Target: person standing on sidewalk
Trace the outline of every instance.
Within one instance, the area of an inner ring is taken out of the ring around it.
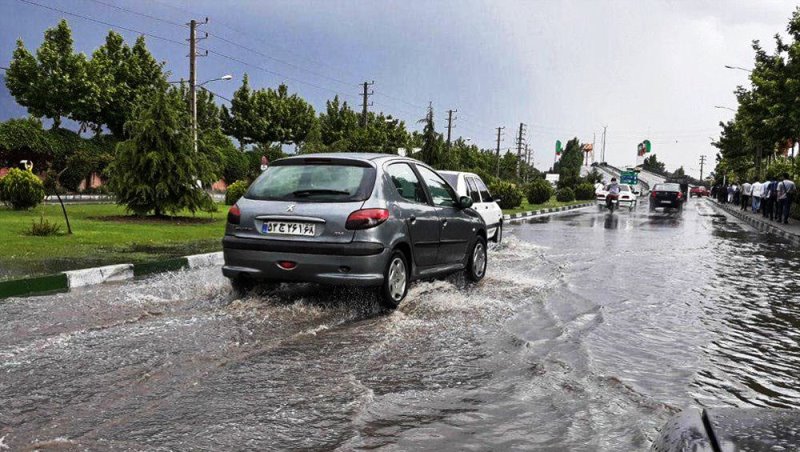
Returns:
[[[752,192],[752,186],[749,182],[745,182],[742,186],[741,205],[741,210],[746,210],[749,205],[750,207],[750,199]]]
[[[795,184],[789,177],[789,173],[783,173],[783,180],[777,185],[777,196],[779,208],[777,221],[783,221],[784,224],[788,224],[788,219],[793,199],[797,190]]]
[[[761,199],[762,185],[757,179],[752,186],[752,210],[751,208],[752,213],[757,213],[761,206]]]
[[[762,197],[761,201],[762,209],[761,211],[762,215],[765,219],[769,218],[770,220],[772,217],[773,205],[772,201],[773,192],[772,188],[775,181],[771,179],[769,176],[762,186]]]

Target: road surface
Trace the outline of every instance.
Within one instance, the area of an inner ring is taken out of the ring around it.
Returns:
[[[459,277],[416,284],[398,311],[387,314],[361,292],[295,286],[236,299],[217,268],[169,273],[123,285],[103,285],[65,294],[3,301],[0,311],[0,449],[124,450],[342,449],[386,447],[391,450],[646,450],[668,416],[687,406],[741,406],[800,407],[797,377],[800,373],[800,289],[797,278],[784,276],[800,272],[800,252],[783,240],[762,234],[714,211],[706,201],[691,200],[682,214],[648,213],[646,202],[633,212],[606,213],[590,208],[509,227],[506,244],[492,252],[486,280],[472,288]]]

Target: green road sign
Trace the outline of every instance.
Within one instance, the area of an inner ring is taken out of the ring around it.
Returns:
[[[560,155],[562,151],[562,144],[560,140],[557,140],[555,144],[555,151],[557,155]]]
[[[635,171],[624,171],[620,173],[620,183],[630,185],[634,185],[638,184],[638,173]]]
[[[648,140],[644,140],[643,142],[646,152],[649,153],[651,152],[651,142]]]

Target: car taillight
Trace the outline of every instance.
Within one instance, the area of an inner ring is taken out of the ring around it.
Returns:
[[[652,193],[651,191],[651,198],[655,199],[656,197],[657,192],[653,191]]]
[[[682,192],[678,192],[677,194],[677,198],[680,199],[682,198]]]
[[[227,217],[227,222],[231,224],[236,224],[236,225],[240,224],[240,217],[241,213],[238,205],[234,204],[234,205],[230,207]]]
[[[362,210],[354,211],[347,218],[345,226],[347,230],[355,230],[372,228],[386,221],[389,217],[389,211],[386,209],[364,209]]]

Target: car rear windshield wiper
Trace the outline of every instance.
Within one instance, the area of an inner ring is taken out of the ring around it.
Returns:
[[[329,189],[306,189],[304,190],[299,190],[292,192],[292,195],[296,197],[307,197],[313,195],[350,195],[350,192],[346,191]]]

